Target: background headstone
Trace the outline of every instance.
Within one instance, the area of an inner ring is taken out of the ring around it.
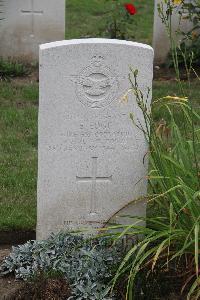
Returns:
[[[37,239],[45,238],[52,232],[57,232],[62,229],[97,228],[102,226],[115,215],[117,221],[120,211],[134,215],[145,216],[146,208],[146,200],[128,205],[132,201],[145,195],[147,187],[147,156],[148,146],[142,132],[133,125],[129,117],[131,111],[143,123],[142,115],[133,96],[129,100],[127,104],[120,103],[121,98],[130,86],[128,76],[131,67],[139,70],[138,83],[144,93],[151,87],[152,81],[153,49],[149,46],[137,43],[116,40],[98,39],[79,40],[61,41],[40,46],[40,93],[39,116],[39,160],[38,183],[38,210]]]
[[[158,12],[158,8],[157,8],[159,3],[163,3],[164,11],[166,10],[166,5],[163,0],[155,0],[154,15],[154,24],[153,37],[154,59],[154,64],[160,65],[166,62],[167,57],[170,50],[170,40],[168,35],[164,24],[163,24]],[[172,32],[174,39],[177,43],[182,39],[182,35],[176,34],[176,32],[178,29],[186,33],[192,28],[192,23],[187,19],[182,19],[180,24],[180,17],[179,12],[180,6],[174,9],[171,20],[172,22]]]
[[[15,58],[27,61],[38,60],[39,56],[39,44],[64,39],[65,31],[65,0],[55,1],[57,0],[4,0],[2,7],[2,17],[4,17],[0,24],[0,57],[7,58]]]

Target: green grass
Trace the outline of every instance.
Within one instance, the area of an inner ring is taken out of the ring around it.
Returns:
[[[172,96],[180,96],[180,92],[179,87],[176,81],[169,81],[171,80],[166,81],[162,81],[156,80],[153,84],[153,98],[157,99],[158,98],[169,95]],[[191,91],[189,93],[188,83],[186,82],[182,82],[185,94],[187,95],[191,92],[190,96],[192,100],[194,106],[197,107],[199,106],[199,97],[200,93],[199,89],[200,81],[197,79],[192,81]]]
[[[0,229],[27,229],[35,227],[36,219],[36,195],[37,151],[37,118],[38,88],[37,84],[14,84],[7,82],[1,82],[0,85],[0,146],[0,205]]]
[[[85,37],[107,37],[106,31],[110,8],[111,8],[111,0],[108,1],[104,0],[70,0],[67,1],[66,14],[66,39]],[[132,17],[132,24],[127,25],[129,29],[130,35],[130,39],[140,42],[151,44],[152,42],[153,21],[154,1],[152,0],[135,0],[134,4],[137,8],[137,14]],[[127,3],[127,1],[121,1],[121,3]]]
[[[154,81],[153,88],[153,99],[157,99],[168,96],[173,96],[180,97],[181,95],[179,88],[179,87],[176,81]],[[198,110],[199,113],[200,111],[200,104],[199,106],[200,100],[200,91],[199,87],[200,83],[198,79],[192,81],[190,92],[189,93],[188,83],[186,82],[182,82],[182,85],[186,96],[190,95],[188,99],[191,103],[194,110]],[[169,114],[166,114],[166,109],[162,108],[154,110],[154,119],[159,121],[162,118],[166,120],[166,122],[169,118]],[[180,109],[176,110],[176,115],[177,121],[176,119],[177,124],[178,124],[182,125],[184,121],[184,116],[180,110],[178,110]],[[176,105],[175,108],[173,109],[176,109]]]
[[[35,228],[36,222],[36,191],[37,169],[37,123],[38,101],[38,83],[26,83],[15,81],[10,82],[0,82],[0,163],[0,229],[31,229]],[[176,82],[166,81],[156,81],[154,84],[153,93],[154,99],[169,95],[178,95],[178,88]],[[192,84],[192,96],[194,105],[197,106],[200,95],[200,91],[197,87],[198,82],[194,81]],[[158,120],[164,117],[161,111],[155,111],[155,118]]]

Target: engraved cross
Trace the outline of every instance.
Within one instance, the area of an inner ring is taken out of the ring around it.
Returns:
[[[92,157],[92,176],[90,177],[82,177],[76,176],[76,180],[79,182],[91,182],[92,184],[91,194],[90,207],[90,215],[97,214],[96,189],[96,183],[99,182],[111,182],[112,180],[112,175],[107,177],[98,177],[97,174],[97,157]]]
[[[31,0],[31,6],[30,10],[27,10],[23,9],[20,11],[24,14],[32,15],[31,16],[31,32],[32,30],[31,36],[34,36],[34,32],[35,18],[34,20],[35,15],[41,15],[45,12],[42,10],[35,10],[34,7],[34,0]]]

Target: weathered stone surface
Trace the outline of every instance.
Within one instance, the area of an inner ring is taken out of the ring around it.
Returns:
[[[7,0],[3,2],[1,9],[3,13],[1,15],[4,19],[0,21],[0,56],[6,58],[10,57],[27,61],[38,60],[39,54],[39,44],[64,39],[65,27],[65,0],[23,0]]]
[[[170,45],[170,41],[165,25],[163,24],[158,12],[157,8],[159,3],[163,4],[164,12],[166,12],[166,5],[163,0],[155,0],[154,17],[154,29],[153,37],[154,59],[154,63],[158,65],[165,63],[169,52],[171,47]],[[188,32],[192,27],[192,23],[186,18],[182,18],[180,23],[180,13],[179,15],[180,6],[177,6],[174,10],[171,19],[171,26],[172,36],[174,40],[177,44],[178,45],[179,40],[183,39],[182,38],[181,34],[177,34],[176,32],[181,30],[183,32]]]
[[[114,220],[118,220],[119,212],[125,207],[124,212],[144,216],[146,209],[145,201],[127,206],[130,202],[146,194],[147,160],[143,158],[149,149],[142,132],[133,125],[129,117],[131,110],[143,124],[142,115],[133,96],[129,100],[127,104],[120,103],[121,98],[130,86],[128,75],[130,71],[130,66],[139,70],[138,83],[144,93],[151,87],[152,79],[153,50],[150,46],[126,41],[99,39],[86,39],[51,43],[40,46],[40,94],[39,117],[39,162],[38,185],[38,212],[37,239],[46,238],[50,232],[56,232],[63,229],[76,229],[80,227],[98,228],[102,226],[116,214]]]

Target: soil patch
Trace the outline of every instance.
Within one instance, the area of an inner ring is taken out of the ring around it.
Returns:
[[[61,278],[44,278],[41,276],[37,278],[34,282],[30,283],[25,283],[24,281],[15,279],[14,275],[10,275],[5,277],[0,277],[0,300],[32,300],[30,299],[37,300],[64,300],[70,298],[70,288],[68,284],[65,279]],[[0,246],[0,264],[6,256],[8,256],[11,250],[11,246]]]
[[[11,250],[11,246],[9,245],[2,245],[4,246],[0,246],[0,264],[6,256],[8,256]]]
[[[12,299],[14,300],[13,295],[17,295],[15,294],[23,287],[24,283],[21,281],[19,281],[15,280],[14,276],[9,276],[7,277],[0,277],[0,300],[8,300]],[[9,255],[11,249],[10,245],[6,246],[1,246],[0,249],[0,265],[1,263],[5,257]]]
[[[26,283],[21,280],[15,280],[13,276],[10,276],[5,278],[0,278],[0,300],[65,300],[69,298],[71,294],[70,292],[70,288],[66,280],[62,279],[48,279],[45,281],[29,283]]]
[[[35,240],[36,238],[36,232],[33,230],[28,230],[20,231],[16,230],[14,231],[0,231],[0,246],[5,245],[14,245],[23,244],[29,240]]]
[[[69,298],[71,294],[70,292],[70,288],[66,280],[62,279],[53,279],[49,278],[49,279],[38,281],[34,283],[28,283],[23,287],[19,290],[15,296],[15,299],[20,300],[31,300],[29,299],[38,300],[65,300]]]
[[[23,287],[25,284],[24,282],[17,280],[12,276],[8,276],[10,277],[1,278],[0,276],[0,300],[13,300],[17,299],[16,296]]]
[[[167,80],[176,80],[176,74],[174,68],[170,68],[163,66],[154,66],[154,80],[166,81]],[[180,75],[180,79],[183,80],[187,80],[187,74],[185,68],[181,68],[179,69]],[[190,75],[192,79],[198,78],[197,77],[197,75],[200,76],[200,67],[196,68],[195,69],[196,74],[193,72],[192,71]]]

